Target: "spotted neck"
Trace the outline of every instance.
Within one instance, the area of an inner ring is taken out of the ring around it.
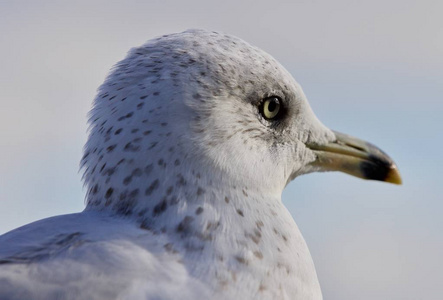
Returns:
[[[287,293],[303,295],[306,286],[312,286],[311,291],[319,290],[316,273],[305,242],[291,216],[282,203],[279,195],[267,195],[262,191],[225,180],[222,174],[211,176],[189,166],[190,161],[185,158],[168,159],[164,157],[143,166],[140,161],[125,161],[116,166],[108,166],[113,169],[112,176],[105,176],[96,182],[98,190],[89,192],[87,210],[111,211],[134,220],[138,227],[164,237],[164,247],[166,251],[180,256],[191,274],[207,282],[217,292],[237,295],[242,287],[242,282],[248,281],[253,285],[243,292],[267,294],[284,299]],[[102,171],[105,175],[110,173],[106,167]],[[207,261],[202,268],[201,260]],[[302,299],[310,299],[309,295]]]

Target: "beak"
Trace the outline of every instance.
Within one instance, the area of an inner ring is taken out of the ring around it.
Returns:
[[[336,137],[336,141],[324,145],[312,144],[305,145],[312,150],[318,158],[310,164],[316,169],[320,171],[339,171],[364,179],[382,181],[397,184],[402,184],[401,177],[397,167],[390,157],[377,147],[369,143],[347,135],[340,133],[334,131]]]

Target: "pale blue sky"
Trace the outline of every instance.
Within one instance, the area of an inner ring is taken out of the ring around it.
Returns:
[[[317,116],[329,127],[373,142],[392,156],[398,164],[404,178],[404,186],[397,186],[359,180],[339,173],[313,174],[298,178],[284,191],[283,198],[305,236],[315,261],[325,300],[368,299],[395,300],[440,299],[442,294],[443,244],[443,186],[440,173],[443,168],[442,150],[443,110],[443,1],[293,1],[289,4],[251,1],[227,1],[214,4],[208,1],[127,1],[111,4],[106,1],[44,2],[28,1],[0,2],[0,188],[0,234],[40,218],[83,210],[83,192],[78,164],[86,137],[86,116],[97,88],[112,65],[122,58],[128,49],[158,35],[194,28],[217,30],[236,35],[272,54],[288,69],[301,84]]]

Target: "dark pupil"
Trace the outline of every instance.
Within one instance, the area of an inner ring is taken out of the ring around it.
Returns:
[[[270,112],[274,112],[277,107],[277,103],[278,103],[276,99],[271,99],[269,105],[268,104],[268,109]]]

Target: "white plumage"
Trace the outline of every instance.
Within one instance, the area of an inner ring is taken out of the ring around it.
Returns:
[[[82,163],[87,194],[85,212],[45,219],[14,230],[0,237],[0,299],[321,299],[321,292],[312,260],[303,238],[291,216],[281,201],[281,192],[288,182],[298,175],[322,169],[318,163],[320,156],[318,147],[337,142],[338,136],[319,122],[312,112],[301,89],[286,70],[269,55],[237,38],[219,33],[199,30],[191,30],[161,37],[131,50],[127,57],[118,63],[99,90],[90,117],[90,133]],[[321,162],[327,170],[339,169],[330,158]],[[276,117],[267,118],[264,109],[275,110],[278,104]],[[368,173],[360,170],[362,177],[383,180]],[[267,99],[274,101],[273,106],[263,106]]]

